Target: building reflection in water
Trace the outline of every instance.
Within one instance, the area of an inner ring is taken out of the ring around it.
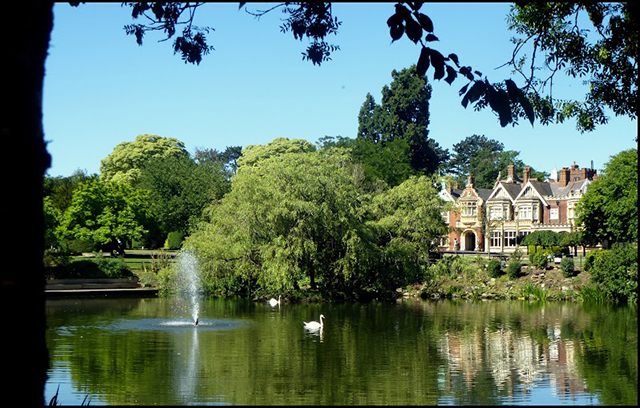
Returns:
[[[574,400],[579,396],[584,397],[586,393],[585,384],[581,381],[576,369],[574,356],[575,340],[562,340],[560,324],[556,323],[546,327],[546,335],[542,337],[521,331],[517,333],[506,326],[491,329],[487,328],[461,333],[447,331],[440,339],[439,350],[448,364],[444,371],[440,373],[440,388],[444,393],[454,392],[453,383],[462,380],[469,389],[477,385],[477,377],[481,374],[490,373],[499,395],[504,396],[506,402],[513,402],[512,398],[517,394],[519,399],[525,398],[537,386],[550,386],[560,399]],[[540,325],[534,333],[540,333]]]

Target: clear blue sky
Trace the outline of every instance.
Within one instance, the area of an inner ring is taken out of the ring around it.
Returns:
[[[334,3],[334,13],[342,22],[338,35],[327,39],[342,48],[319,68],[300,57],[308,42],[294,40],[291,33],[280,33],[282,13],[277,10],[258,20],[238,8],[238,3],[211,3],[200,8],[195,25],[214,27],[207,39],[216,49],[198,65],[185,64],[172,50],[172,40],[158,43],[161,37],[149,33],[142,48],[124,32],[123,25],[132,23],[129,8],[116,3],[101,4],[91,3],[74,8],[65,3],[56,3],[54,7],[54,26],[46,69],[44,91],[44,131],[52,161],[48,175],[67,176],[77,169],[98,173],[101,160],[110,154],[115,146],[145,133],[178,138],[192,154],[196,147],[224,150],[227,146],[265,144],[277,137],[302,138],[314,143],[325,135],[355,137],[358,113],[368,91],[379,104],[382,86],[391,82],[391,70],[406,68],[417,61],[420,49],[406,38],[391,44],[386,20],[394,11],[394,3]],[[433,71],[427,73],[433,88],[430,110],[429,136],[446,148],[475,133],[503,142],[506,149],[519,151],[523,161],[538,170],[549,171],[576,163],[581,167],[602,168],[613,154],[637,146],[637,120],[610,115],[610,123],[590,133],[579,134],[573,122],[548,126],[524,122],[517,126],[502,128],[491,110],[476,112],[461,106],[458,90],[466,83],[459,79],[453,85],[433,80]],[[434,46],[444,54],[456,53],[461,62],[483,72],[490,81],[498,82],[511,76],[508,68],[496,69],[510,58],[513,48],[505,20],[510,3],[426,3],[421,10],[431,17],[440,41]],[[581,97],[582,84],[579,80],[556,83],[555,96]],[[248,4],[251,10],[265,9],[268,5]]]

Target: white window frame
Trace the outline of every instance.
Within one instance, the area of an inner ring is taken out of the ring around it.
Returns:
[[[518,219],[525,220],[532,220],[532,206],[530,205],[524,205],[519,207],[518,215]]]
[[[490,247],[500,247],[501,245],[502,235],[501,231],[497,230],[499,231],[493,231],[491,232],[490,243]]]
[[[468,217],[477,216],[477,203],[474,201],[466,201],[462,203],[463,209],[462,208],[463,212],[462,215]]]
[[[552,220],[559,220],[559,210],[561,210],[557,207],[553,207],[555,208],[550,208],[549,219]]]
[[[517,243],[517,235],[515,230],[510,230],[512,231],[504,231],[504,247],[515,247]]]

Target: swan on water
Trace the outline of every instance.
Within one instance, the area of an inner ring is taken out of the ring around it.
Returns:
[[[321,323],[319,323],[315,321],[307,322],[303,322],[304,324],[305,329],[311,330],[315,330],[322,329],[323,327],[323,319],[325,318],[323,314],[320,314],[319,318],[320,322]]]
[[[275,298],[271,298],[269,301],[269,304],[273,307],[280,304],[281,300],[281,296],[279,296],[277,301]]]

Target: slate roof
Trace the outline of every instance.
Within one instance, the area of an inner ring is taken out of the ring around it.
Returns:
[[[547,182],[535,181],[530,181],[531,186],[537,190],[540,195],[545,196],[549,196],[553,195],[553,190],[552,192],[551,184]]]
[[[572,181],[567,184],[567,186],[561,187],[556,183],[549,183],[551,192],[549,195],[556,197],[566,196],[572,192],[577,192],[581,191],[585,194],[587,186],[592,183],[588,180],[581,180],[579,181]]]
[[[499,184],[502,185],[507,192],[513,201],[515,199],[520,192],[522,187],[520,184],[509,183],[501,181]]]
[[[493,189],[479,188],[477,188],[477,192],[480,197],[485,201],[488,199],[493,191]]]

